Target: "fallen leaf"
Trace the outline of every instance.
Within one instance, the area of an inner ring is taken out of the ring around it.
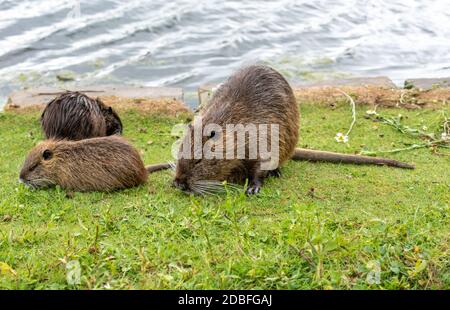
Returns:
[[[5,274],[10,274],[16,276],[16,274],[17,274],[15,270],[11,268],[8,264],[4,262],[0,262],[0,274],[4,275]]]

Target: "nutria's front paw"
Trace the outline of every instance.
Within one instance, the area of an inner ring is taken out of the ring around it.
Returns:
[[[254,182],[256,183],[249,184],[246,190],[246,194],[249,195],[254,195],[259,193],[261,189],[262,185],[262,183],[260,182]]]

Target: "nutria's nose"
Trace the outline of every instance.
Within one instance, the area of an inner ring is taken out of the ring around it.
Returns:
[[[189,190],[188,189],[188,185],[186,181],[187,180],[182,180],[177,178],[173,181],[173,185],[183,191]]]
[[[25,175],[24,171],[21,171],[19,177],[19,179],[18,179],[20,183],[24,183],[25,181]]]

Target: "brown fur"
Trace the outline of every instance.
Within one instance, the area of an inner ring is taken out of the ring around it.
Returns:
[[[145,167],[136,149],[123,138],[118,136],[110,136],[76,141],[60,140],[47,140],[42,142],[33,149],[26,158],[20,173],[20,181],[34,188],[43,188],[58,185],[65,189],[77,191],[112,191],[137,186],[146,182],[148,173],[169,168],[169,165],[164,164]]]
[[[279,158],[278,167],[282,166],[288,159],[315,160],[356,163],[373,163],[400,166],[394,161],[354,156],[327,152],[325,157],[324,152],[298,149],[295,148],[298,141],[299,123],[299,115],[298,106],[291,88],[283,76],[273,69],[263,65],[255,65],[241,69],[229,78],[216,92],[207,106],[201,111],[202,123],[203,127],[208,124],[217,124],[224,128],[226,124],[279,124]],[[265,177],[272,175],[279,176],[279,168],[269,171],[263,171],[259,169],[261,163],[259,153],[257,159],[253,160],[249,159],[179,159],[177,163],[174,185],[185,191],[203,193],[210,183],[224,181],[243,184],[247,178],[249,183],[247,193],[253,194],[258,192]],[[198,124],[193,123],[184,139],[189,139]],[[203,137],[202,145],[211,140],[207,137]],[[246,142],[246,153],[248,156],[248,136]],[[191,144],[191,155],[196,151]],[[227,133],[222,138],[225,142]]]
[[[266,66],[251,66],[240,70],[228,79],[216,92],[209,103],[201,113],[203,125],[214,123],[224,127],[228,124],[278,124],[280,131],[280,144],[279,165],[281,165],[293,155],[298,138],[299,124],[299,114],[297,105],[291,88],[281,74]],[[187,159],[180,159],[177,163],[175,185],[186,190],[195,190],[195,183],[199,181],[227,181],[235,183],[243,183],[246,179],[256,182],[265,173],[259,170],[260,160],[238,159],[227,160],[213,159],[203,159],[199,161]],[[190,130],[190,134],[193,134],[195,124]],[[205,138],[203,144],[209,139]]]
[[[61,139],[76,140],[113,135],[122,133],[122,124],[120,119],[116,112],[110,107],[106,106],[100,99],[93,99],[81,93],[68,91],[62,94],[48,103],[41,116],[41,123],[45,137],[48,139]]]

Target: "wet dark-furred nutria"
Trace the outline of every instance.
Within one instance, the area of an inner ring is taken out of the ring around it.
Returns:
[[[298,142],[299,122],[299,115],[298,106],[291,87],[281,74],[269,67],[260,65],[253,65],[240,70],[233,75],[216,91],[208,104],[200,113],[201,121],[199,126],[195,122],[191,125],[183,140],[184,145],[190,145],[191,156],[197,151],[192,139],[197,125],[202,133],[206,125],[217,124],[223,129],[229,124],[279,124],[279,151],[278,162],[272,170],[261,170],[262,159],[258,152],[256,159],[249,159],[249,137],[245,138],[245,157],[241,159],[227,159],[224,155],[221,159],[213,158],[188,159],[182,157],[183,145],[180,148],[176,169],[174,185],[185,192],[208,193],[212,187],[218,187],[221,181],[242,184],[248,179],[247,194],[254,194],[259,192],[264,180],[268,176],[280,176],[279,168],[289,159],[360,164],[369,164],[384,165],[405,168],[415,168],[410,165],[390,159],[335,153],[295,148]],[[213,140],[220,139],[224,145],[229,133],[225,132],[222,137],[217,137],[217,133],[213,131],[202,136],[200,146],[203,150],[207,141],[214,144]],[[234,145],[236,149],[236,143],[233,138]],[[266,141],[269,146],[271,141]]]
[[[49,102],[41,115],[41,123],[46,139],[59,139],[78,140],[96,137],[110,136],[116,134],[122,134],[122,123],[118,115],[112,108],[105,105],[99,98],[95,99],[89,97],[83,93],[67,91]]]
[[[64,140],[46,140],[37,145],[28,155],[21,170],[19,178],[20,182],[34,188],[44,188],[58,185],[65,189],[84,192],[89,191],[103,191],[107,192],[137,186],[146,182],[149,173],[156,171],[170,168],[170,164],[158,164],[145,167],[137,150],[123,138],[119,136],[109,136],[76,141]]]

